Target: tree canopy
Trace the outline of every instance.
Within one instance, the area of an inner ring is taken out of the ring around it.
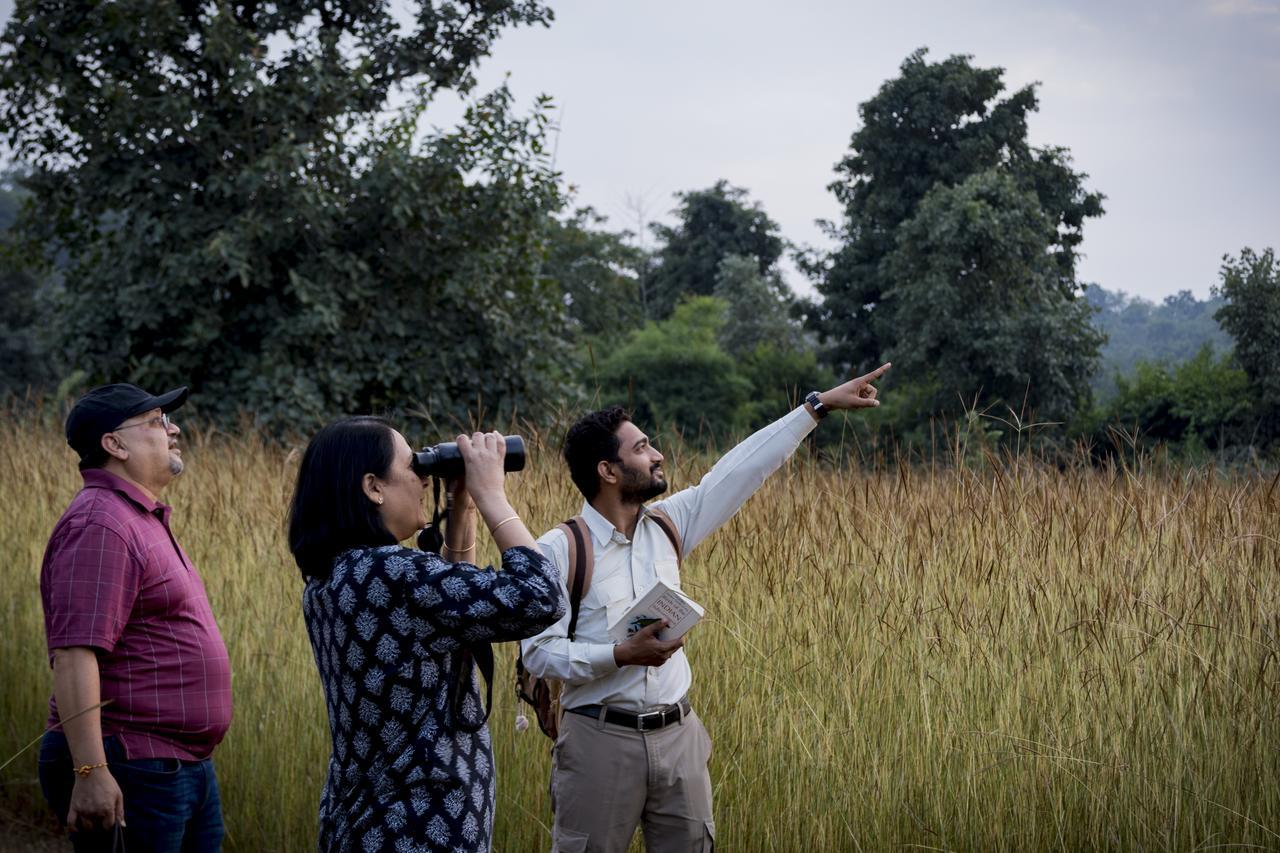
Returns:
[[[643,323],[644,315],[639,290],[639,279],[645,259],[643,251],[628,242],[629,233],[605,230],[606,219],[590,207],[576,210],[572,215],[550,221],[547,231],[543,275],[561,288],[574,331],[579,339],[613,342]]]
[[[0,395],[21,394],[29,389],[38,390],[52,379],[40,334],[41,328],[37,303],[40,281],[24,253],[14,240],[12,230],[19,218],[27,193],[20,187],[21,171],[0,172],[0,303],[6,307],[0,319]]]
[[[677,223],[673,226],[657,224],[652,229],[662,244],[657,253],[657,262],[651,278],[649,317],[659,319],[667,317],[683,297],[713,295],[723,260],[732,256],[752,259],[760,276],[771,276],[786,246],[775,223],[758,203],[749,202],[745,189],[733,187],[722,179],[709,189],[678,193]]]
[[[153,388],[192,384],[201,412],[224,422],[246,411],[275,432],[308,428],[343,412],[415,413],[434,421],[560,414],[584,398],[629,402],[651,427],[720,439],[763,425],[809,390],[890,359],[892,406],[856,419],[856,438],[921,446],[938,414],[966,429],[1005,405],[1103,441],[1115,421],[1191,451],[1257,447],[1279,437],[1280,269],[1271,250],[1226,258],[1212,303],[1181,293],[1158,306],[1079,286],[1076,265],[1085,220],[1102,215],[1102,201],[1062,147],[1030,145],[1026,125],[1037,104],[1035,85],[1007,92],[1002,68],[979,68],[963,54],[932,63],[920,49],[858,109],[861,121],[829,187],[841,206],[832,251],[800,256],[818,298],[796,299],[779,267],[789,245],[760,203],[726,180],[677,194],[673,222],[639,228],[657,239],[652,250],[589,208],[566,211],[567,194],[546,150],[554,107],[546,97],[518,111],[507,88],[475,93],[475,68],[504,29],[550,23],[551,11],[540,0],[415,0],[403,8],[346,0],[220,3],[127,0],[58,4],[20,0],[0,40],[0,136],[24,169],[0,179],[0,294],[5,300],[0,395],[35,387],[71,394],[102,381],[132,381]],[[457,127],[423,133],[435,96],[450,88],[471,104]],[[1114,369],[1098,384],[1099,347]],[[1107,382],[1112,392],[1093,403],[1089,391]],[[1212,387],[1229,396],[1197,402]]]
[[[1269,248],[1260,254],[1246,247],[1238,257],[1226,256],[1223,261],[1220,283],[1214,288],[1214,295],[1226,300],[1215,316],[1235,340],[1235,358],[1247,375],[1260,417],[1260,431],[1263,438],[1280,438],[1280,265],[1273,249]]]
[[[827,344],[827,357],[837,367],[891,360],[904,369],[894,378],[938,386],[934,407],[942,411],[978,394],[1018,406],[1026,402],[1046,415],[1068,416],[1079,404],[1100,340],[1087,323],[1088,309],[1078,302],[1075,263],[1084,219],[1102,214],[1102,195],[1084,190],[1084,175],[1073,171],[1065,148],[1035,148],[1027,142],[1027,116],[1038,107],[1033,86],[1004,97],[1003,69],[976,67],[966,55],[930,63],[923,48],[906,59],[898,75],[859,108],[862,122],[830,188],[843,207],[842,221],[831,232],[841,245],[829,255],[809,259],[806,265],[823,300],[809,306],[809,322]]]
[[[403,28],[386,6],[352,1],[219,4],[131,0],[55,5],[21,0],[0,44],[0,123],[16,156],[33,165],[34,214],[22,223],[26,241],[67,256],[62,286],[52,299],[61,372],[91,381],[127,379],[151,386],[191,383],[214,413],[248,409],[270,424],[291,424],[354,410],[383,410],[417,404],[434,414],[460,414],[478,402],[528,409],[556,390],[566,362],[560,294],[540,276],[542,231],[560,203],[559,184],[543,152],[545,103],[528,118],[515,117],[505,90],[476,99],[462,128],[415,142],[419,120],[434,93],[445,88],[471,89],[475,64],[504,27],[549,22],[551,12],[538,2],[417,2],[412,24]],[[404,107],[388,110],[397,92]]]

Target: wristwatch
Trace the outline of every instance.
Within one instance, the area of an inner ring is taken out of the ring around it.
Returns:
[[[818,391],[812,391],[805,397],[805,402],[810,405],[816,417],[820,419],[825,417],[828,413],[828,408],[823,405],[820,399]]]

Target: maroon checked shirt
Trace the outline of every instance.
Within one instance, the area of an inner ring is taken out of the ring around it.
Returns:
[[[116,735],[129,758],[176,758],[193,761],[208,757],[227,731],[231,718],[230,661],[200,576],[169,530],[170,507],[150,499],[136,486],[104,470],[84,470],[84,485],[55,527],[42,560],[41,587],[48,650],[70,647],[92,647],[98,654],[102,700],[113,700],[101,710],[103,736]],[[50,725],[59,721],[57,704],[50,698]]]

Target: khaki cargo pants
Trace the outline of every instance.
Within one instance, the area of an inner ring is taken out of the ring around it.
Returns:
[[[552,807],[554,811],[553,842],[554,853],[625,853],[638,823],[642,828],[647,853],[686,853],[713,850],[715,826],[712,817],[712,790],[708,770],[712,741],[695,713],[691,713],[678,722],[647,733],[577,714],[566,713],[561,718],[559,737],[553,749],[551,784]]]

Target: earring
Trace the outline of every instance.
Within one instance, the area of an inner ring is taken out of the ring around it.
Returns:
[[[380,496],[377,502],[379,506],[383,505],[384,501],[383,497]]]

